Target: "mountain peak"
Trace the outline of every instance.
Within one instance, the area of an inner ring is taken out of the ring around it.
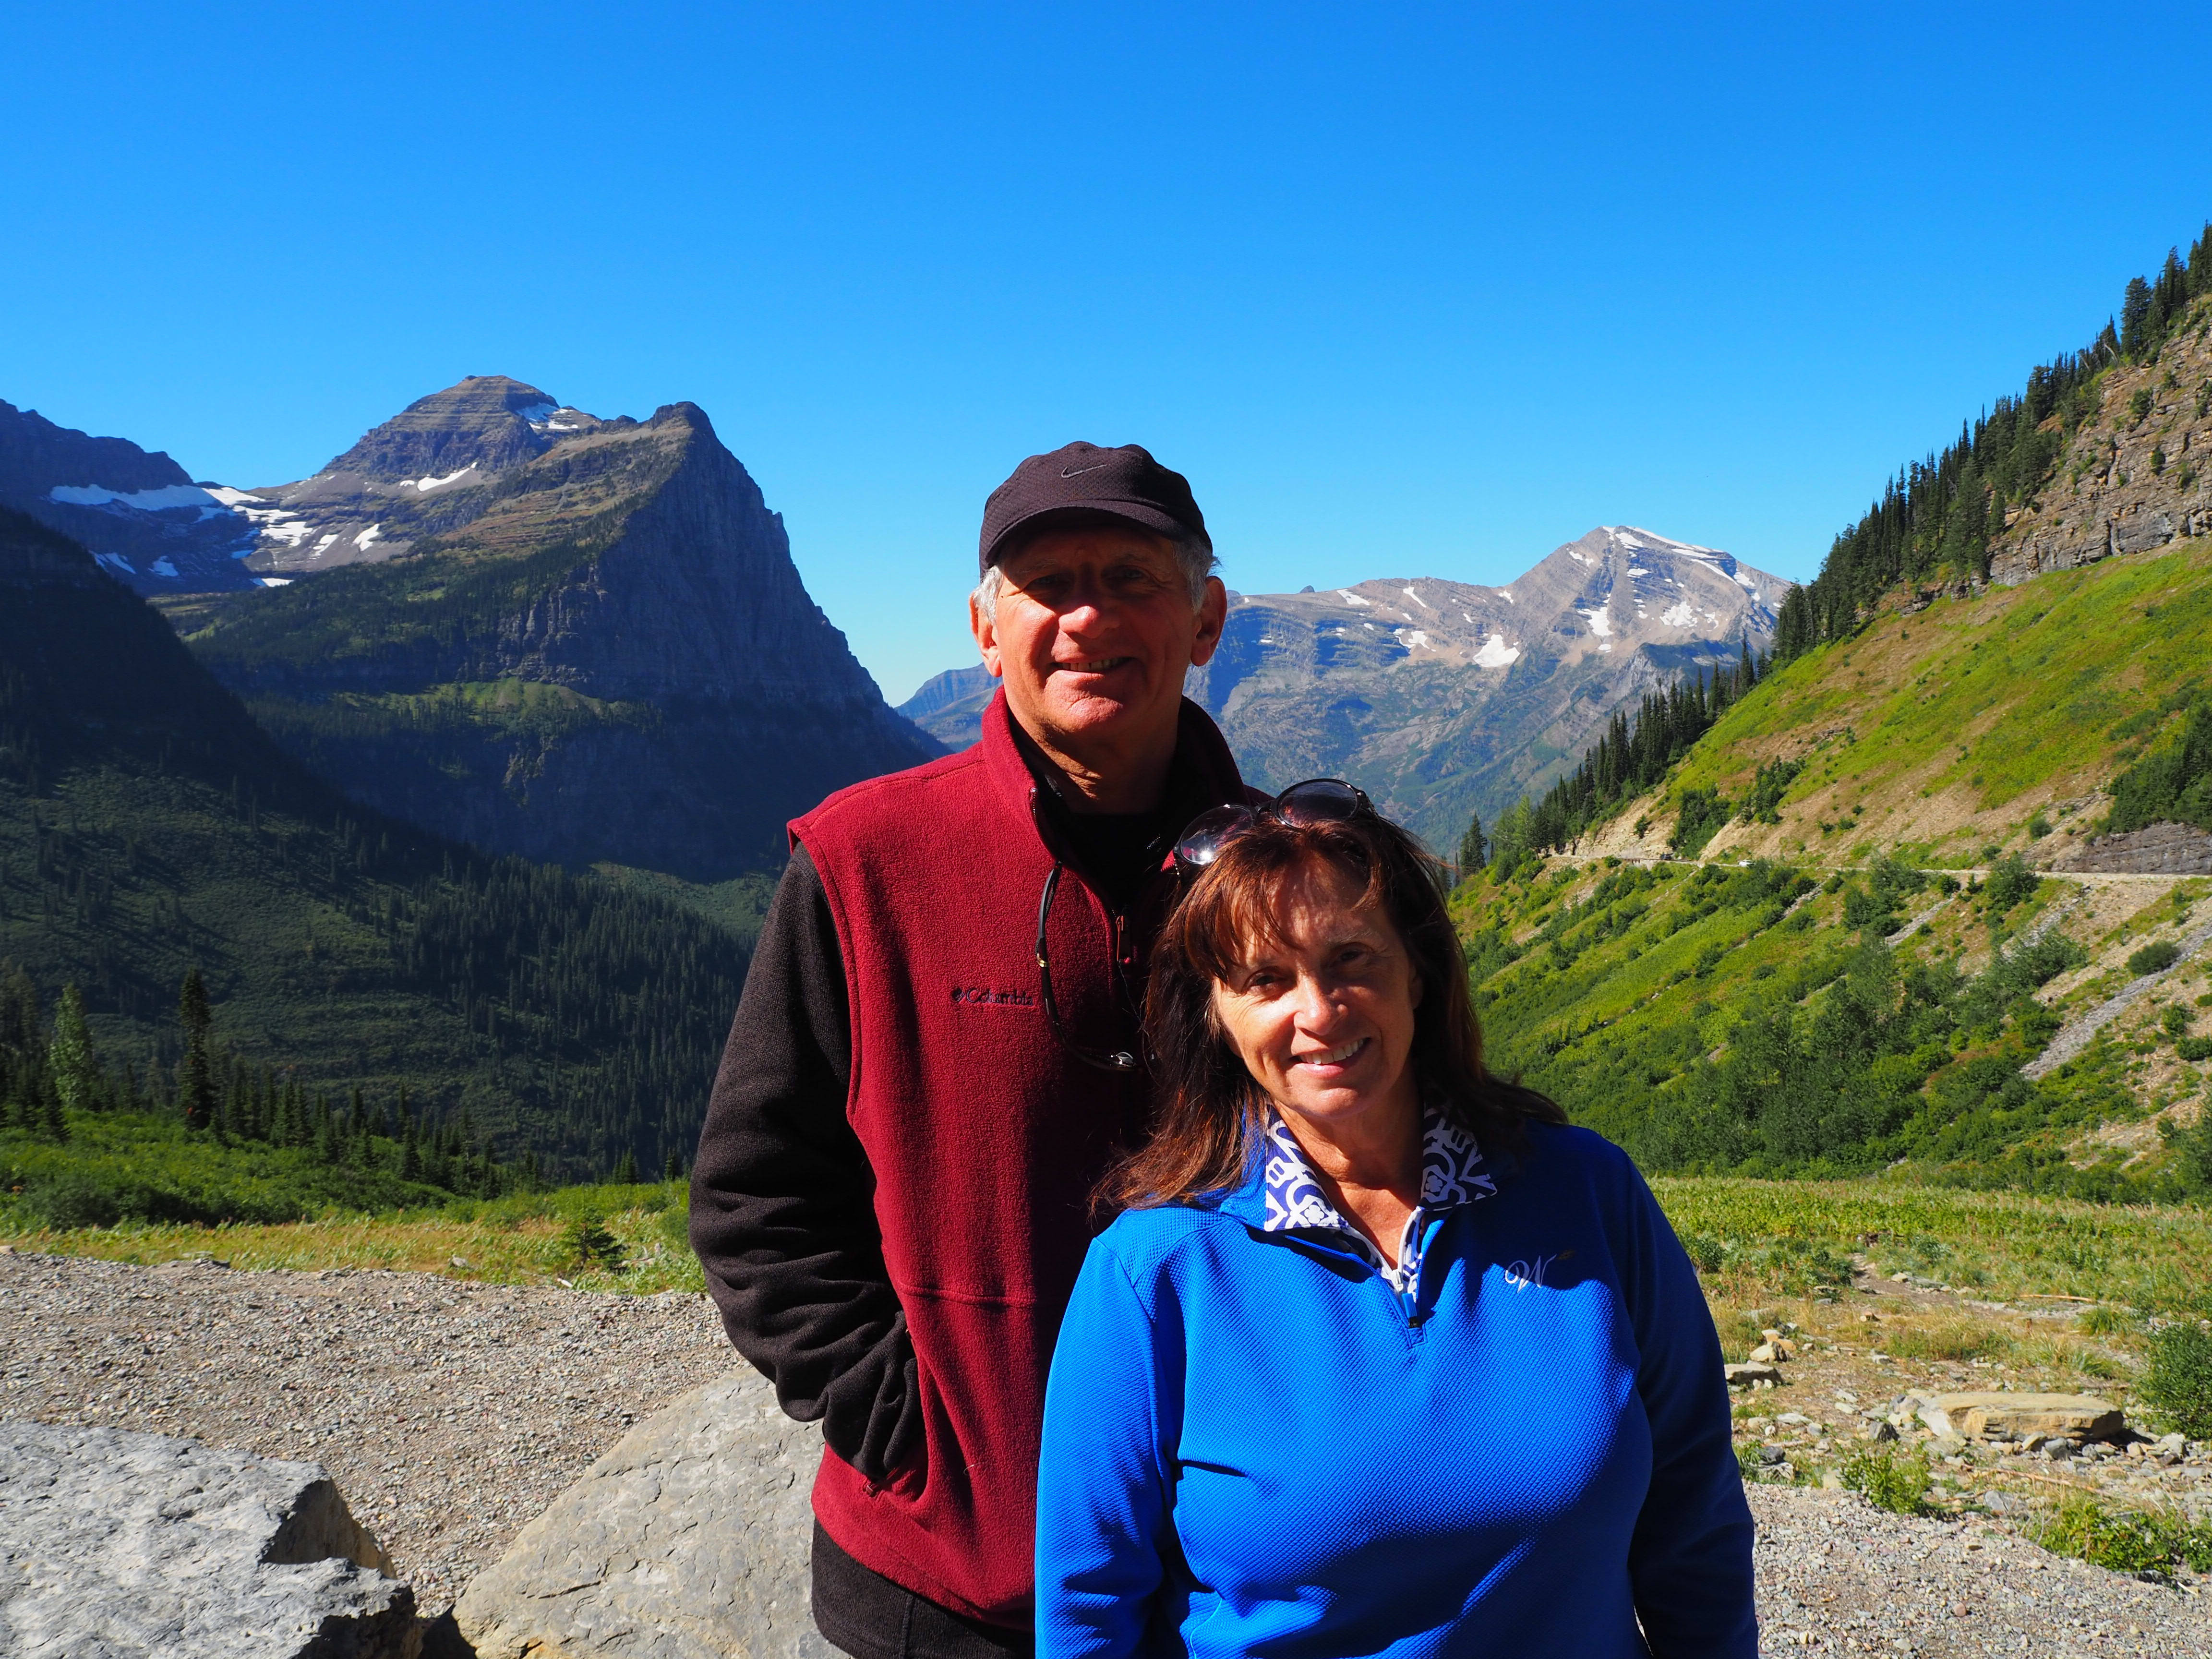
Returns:
[[[476,466],[489,471],[532,459],[590,416],[564,422],[559,416],[576,414],[537,387],[505,375],[469,376],[453,386],[416,400],[398,415],[369,431],[354,447],[329,463],[325,472],[354,473],[378,482],[395,482],[420,476],[445,477]]]

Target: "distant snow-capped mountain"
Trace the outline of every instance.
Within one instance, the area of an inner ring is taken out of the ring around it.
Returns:
[[[94,438],[0,402],[0,499],[84,543],[109,573],[145,594],[161,595],[282,586],[300,575],[402,555],[423,537],[470,520],[484,509],[477,486],[574,438],[636,427],[630,417],[606,421],[559,404],[538,389],[506,376],[477,376],[418,400],[306,480],[246,489],[191,478],[167,453],[147,452],[120,438]]]
[[[1716,550],[1627,526],[1601,526],[1558,549],[1512,583],[1495,587],[1427,578],[1370,580],[1343,588],[1288,594],[1233,595],[1221,647],[1207,667],[1192,672],[1185,690],[1220,722],[1250,781],[1274,788],[1311,775],[1342,775],[1362,784],[1384,811],[1448,849],[1474,811],[1488,817],[1575,763],[1613,710],[1692,668],[1770,647],[1778,605],[1791,585]],[[990,687],[974,667],[934,679],[900,710],[948,745],[971,743]]]

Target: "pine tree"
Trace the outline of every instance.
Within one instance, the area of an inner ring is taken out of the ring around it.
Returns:
[[[106,1081],[94,1049],[79,990],[73,982],[64,987],[56,1019],[48,1055],[58,1105],[70,1110],[91,1111],[104,1103]]]
[[[1468,825],[1461,840],[1458,853],[1458,865],[1462,876],[1468,875],[1481,868],[1486,861],[1488,844],[1479,813],[1471,814]]]
[[[203,976],[196,966],[187,970],[181,988],[179,1012],[185,1053],[180,1064],[179,1092],[185,1123],[188,1128],[204,1129],[211,1126],[215,1114],[216,1095],[210,1041],[211,1011]]]
[[[616,1165],[611,1178],[613,1184],[623,1185],[636,1184],[639,1176],[637,1160],[634,1151],[626,1147]]]
[[[2130,278],[2124,290],[2120,315],[2119,346],[2122,351],[2130,357],[2139,356],[2146,343],[2146,325],[2148,320],[2152,301],[2150,286],[2142,276]]]
[[[665,1182],[673,1182],[684,1180],[686,1172],[681,1155],[672,1147],[666,1154],[664,1164],[663,1176]]]

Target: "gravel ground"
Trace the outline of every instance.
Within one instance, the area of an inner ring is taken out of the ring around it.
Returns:
[[[164,1432],[276,1456],[321,1462],[431,1616],[450,1606],[475,1572],[501,1555],[516,1534],[642,1415],[738,1363],[706,1298],[681,1291],[647,1297],[489,1285],[389,1272],[240,1273],[196,1262],[149,1268],[76,1258],[0,1252],[0,1417]]]
[[[191,1435],[219,1445],[322,1462],[432,1615],[449,1605],[475,1571],[500,1556],[515,1534],[641,1415],[735,1363],[707,1301],[690,1293],[637,1298],[376,1272],[235,1273],[200,1262],[145,1268],[84,1259],[0,1253],[0,1415]],[[2142,1583],[2049,1554],[1984,1523],[1911,1520],[1874,1511],[1850,1494],[1801,1488],[1753,1487],[1764,1648],[1920,1655],[2212,1655],[2212,1595]]]
[[[1759,1528],[1756,1553],[1763,1651],[1804,1650],[1924,1655],[2157,1656],[2163,1659],[2212,1654],[2212,1595],[2146,1583],[2046,1553],[2031,1543],[1974,1522],[1909,1519],[1875,1510],[1849,1493],[1801,1488],[1753,1488],[1749,1498]]]

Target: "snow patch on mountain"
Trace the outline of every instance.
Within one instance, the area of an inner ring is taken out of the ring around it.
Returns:
[[[1492,631],[1472,659],[1478,667],[1498,668],[1507,666],[1520,658],[1522,652],[1509,644],[1502,635]]]
[[[102,486],[55,486],[48,491],[48,499],[58,503],[85,506],[117,506],[140,511],[157,512],[181,507],[204,507],[216,503],[216,499],[207,489],[185,483],[132,492],[119,491]]]

